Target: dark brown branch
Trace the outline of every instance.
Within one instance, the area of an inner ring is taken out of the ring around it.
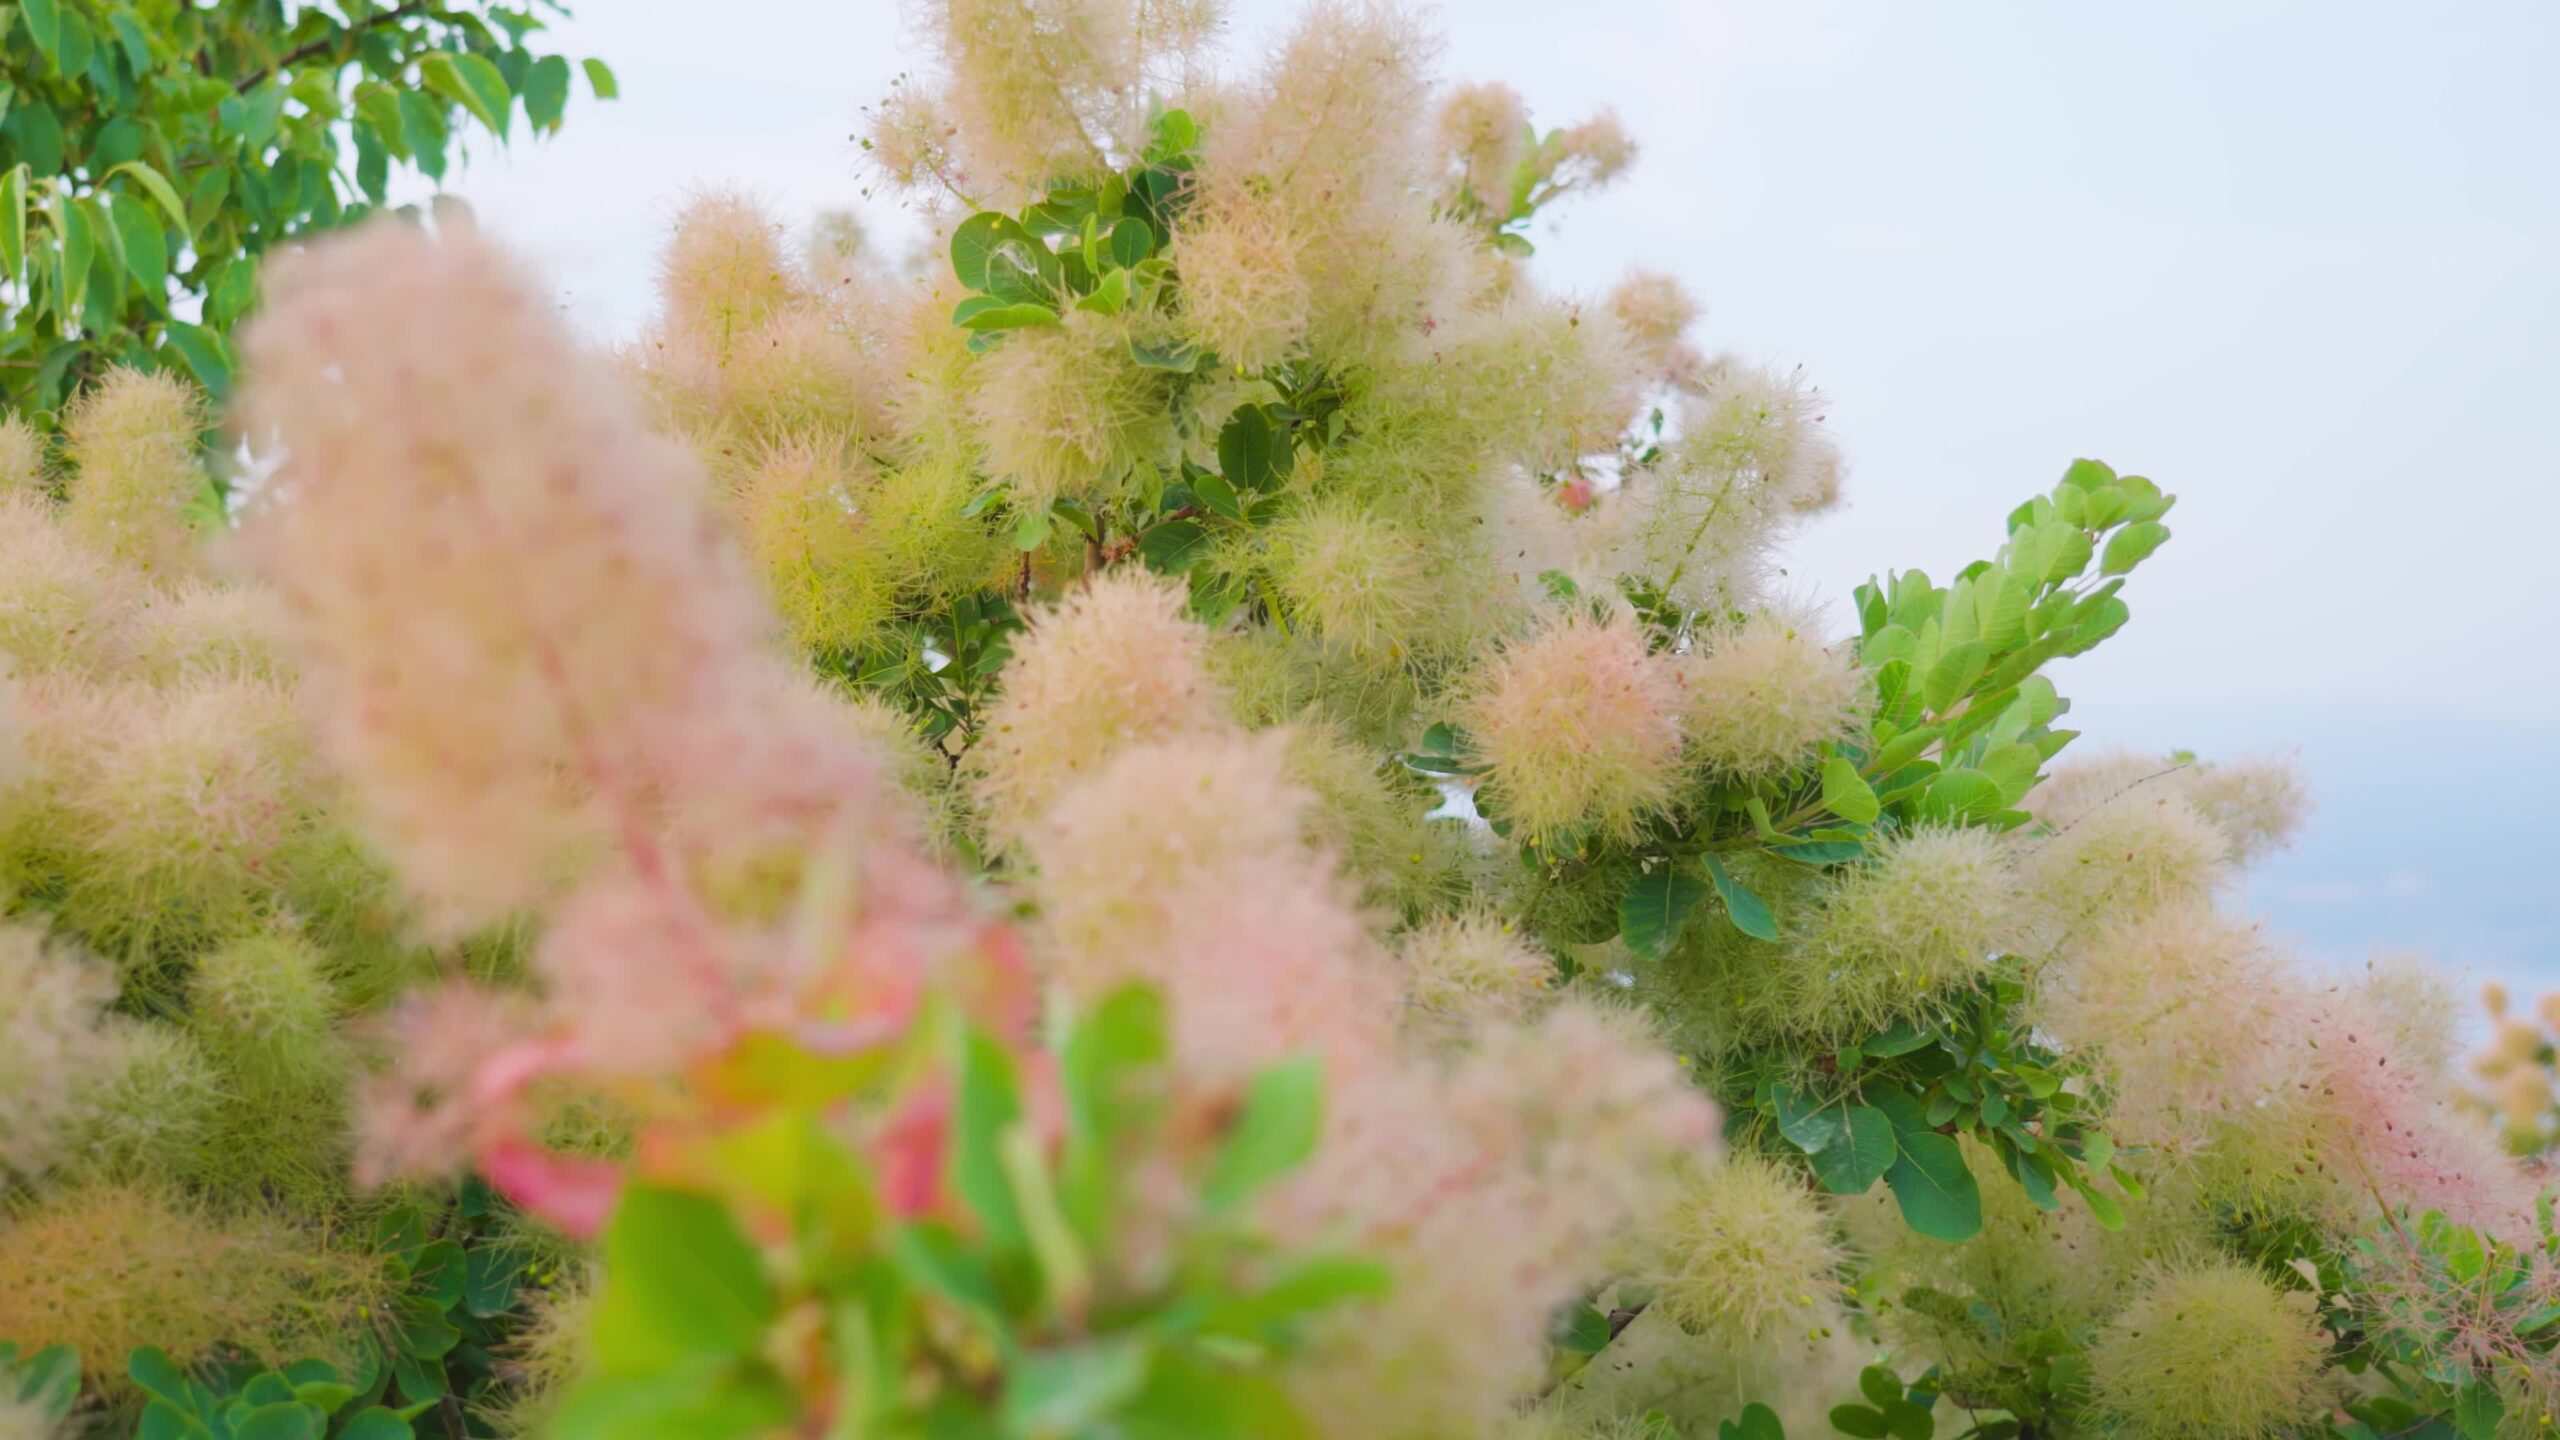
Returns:
[[[329,51],[372,30],[413,16],[430,8],[435,0],[407,0],[391,10],[378,13],[333,34],[297,47],[272,64],[253,71],[236,84],[235,93],[246,94],[270,77]]]

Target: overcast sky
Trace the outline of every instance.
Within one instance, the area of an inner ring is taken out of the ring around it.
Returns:
[[[1631,179],[1554,217],[1535,262],[1552,285],[1596,293],[1632,263],[1675,272],[1707,303],[1703,344],[1808,369],[1852,463],[1849,507],[1807,533],[1789,560],[1798,583],[1836,601],[1873,569],[1917,565],[1942,576],[1997,546],[2003,514],[2083,454],[2146,474],[2180,495],[2173,542],[2136,577],[2129,629],[2058,676],[2090,741],[2299,755],[2324,804],[2305,842],[2255,878],[2250,897],[2322,958],[2349,963],[2378,946],[2423,948],[2476,973],[2560,985],[2560,849],[2551,838],[2560,800],[2560,468],[2551,461],[2560,282],[2560,7],[2545,3],[1899,3],[1895,0],[1460,0],[1443,8],[1445,76],[1508,81],[1548,124],[1613,105],[1646,148]],[[586,0],[559,42],[615,65],[625,98],[575,105],[560,137],[479,160],[451,186],[551,273],[577,323],[602,338],[627,334],[647,311],[651,257],[689,186],[744,185],[793,218],[853,206],[894,234],[895,212],[864,205],[851,131],[917,50],[893,0]],[[1292,7],[1260,0],[1237,5],[1229,52],[1249,60]]]

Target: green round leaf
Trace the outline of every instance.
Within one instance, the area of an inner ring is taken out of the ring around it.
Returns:
[[[1300,1164],[1311,1154],[1322,1126],[1321,1069],[1311,1058],[1272,1066],[1257,1073],[1250,1084],[1243,1109],[1217,1153],[1201,1195],[1213,1211],[1234,1204]]]
[[[392,1411],[377,1405],[358,1412],[347,1420],[338,1431],[335,1440],[414,1440],[412,1426]]]
[[[1881,1411],[1861,1404],[1843,1404],[1832,1409],[1829,1417],[1834,1429],[1861,1440],[1885,1440],[1889,1433],[1885,1418]]]
[[[316,1407],[298,1402],[282,1402],[253,1408],[234,1421],[231,1428],[232,1440],[321,1440],[326,1420],[325,1414]]]
[[[187,1383],[184,1373],[166,1352],[156,1347],[143,1347],[132,1352],[127,1361],[127,1374],[146,1394],[166,1400],[183,1408],[187,1399]]]
[[[111,193],[107,198],[109,213],[126,267],[155,311],[165,306],[168,270],[168,251],[159,217],[141,202],[120,193]]]
[[[2101,574],[2111,576],[2128,573],[2170,538],[2169,528],[2157,521],[2146,520],[2125,526],[2110,539],[2102,556]]]
[[[598,1360],[606,1374],[638,1374],[694,1356],[732,1357],[751,1353],[761,1342],[776,1305],[761,1257],[718,1202],[702,1195],[637,1185],[624,1194],[604,1238],[604,1257],[612,1281],[601,1293],[593,1332]]]
[[[1286,432],[1274,426],[1264,408],[1258,405],[1237,406],[1222,427],[1217,446],[1223,478],[1240,490],[1266,491],[1286,478],[1292,467],[1291,443]]]
[[[1113,223],[1105,243],[1105,254],[1109,262],[1123,269],[1135,266],[1150,256],[1154,249],[1154,237],[1150,226],[1134,217],[1122,217]]]
[[[1686,872],[1667,866],[1637,877],[1619,903],[1619,931],[1630,950],[1641,958],[1658,959],[1671,951],[1692,913],[1708,894],[1708,887]]]
[[[562,122],[571,85],[572,69],[568,60],[560,55],[549,55],[536,60],[527,70],[522,87],[522,97],[529,123],[538,131],[546,133],[556,131]]]
[[[1835,756],[1825,761],[1821,773],[1823,801],[1826,807],[1842,818],[1863,824],[1873,822],[1881,811],[1878,800],[1868,782],[1859,775],[1856,765],[1844,757]]]
[[[1832,1194],[1863,1195],[1895,1162],[1898,1150],[1894,1126],[1884,1113],[1866,1105],[1851,1105],[1841,1112],[1841,1136],[1813,1155],[1812,1164],[1817,1178]]]
[[[508,135],[514,98],[503,75],[493,63],[478,54],[437,51],[420,60],[420,77],[430,91],[457,103],[503,140]]]
[[[1935,1428],[1934,1419],[1929,1410],[1907,1399],[1897,1398],[1884,1405],[1884,1416],[1892,1440],[1933,1440]]]
[[[1903,1133],[1899,1138],[1899,1154],[1884,1175],[1906,1223],[1917,1233],[1951,1243],[1960,1243],[1978,1233],[1983,1223],[1979,1190],[1955,1140],[1943,1135],[1925,1131]]]
[[[1895,1372],[1880,1365],[1871,1365],[1862,1370],[1858,1379],[1859,1390],[1869,1402],[1880,1408],[1902,1400],[1904,1396],[1904,1388]]]
[[[1763,900],[1729,872],[1717,857],[1711,855],[1704,857],[1710,878],[1725,905],[1728,918],[1733,925],[1744,934],[1760,940],[1774,942],[1780,938],[1780,931],[1774,915]]]

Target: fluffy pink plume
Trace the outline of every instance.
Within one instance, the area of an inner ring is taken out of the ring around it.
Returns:
[[[1644,633],[1632,623],[1597,621],[1577,613],[1489,661],[1472,685],[1465,713],[1474,744],[1492,767],[1492,780],[1510,817],[1536,836],[1582,824],[1608,832],[1630,831],[1641,816],[1670,799],[1680,758],[1682,693],[1678,674],[1669,662],[1649,652]]]
[[[768,622],[746,569],[701,502],[704,482],[683,450],[652,435],[612,372],[578,351],[542,289],[479,237],[382,221],[272,264],[267,311],[245,334],[247,434],[282,454],[249,530],[256,554],[290,611],[319,731],[411,885],[472,921],[540,900],[605,833],[638,824],[668,735],[720,697],[765,642]]]
[[[2378,1011],[2364,990],[2335,983],[2300,993],[2302,1040],[2308,1050],[2309,1084],[2328,1120],[2316,1134],[2328,1167],[2351,1183],[2367,1184],[2384,1203],[2416,1212],[2440,1210],[2449,1220],[2531,1248],[2537,1185],[2486,1130],[2452,1110],[2445,1078],[2394,1049],[2394,1019]]]
[[[1281,1238],[1306,1243],[1351,1241],[1395,1258],[1399,1280],[1382,1313],[1359,1315],[1332,1337],[1307,1402],[1320,1414],[1359,1418],[1361,1433],[1402,1433],[1373,1412],[1391,1394],[1417,1427],[1462,1415],[1490,1427],[1543,1357],[1547,1311],[1607,1260],[1606,1239],[1668,1198],[1687,1161],[1713,1153],[1716,1110],[1641,1028],[1612,1013],[1567,1004],[1531,1021],[1487,1027],[1453,1055],[1405,1045],[1397,1030],[1397,968],[1353,905],[1329,857],[1305,845],[1296,818],[1308,797],[1280,778],[1277,737],[1227,736],[1135,746],[1065,792],[1031,839],[1048,954],[1081,990],[1142,978],[1166,990],[1186,1072],[1230,1076],[1282,1058],[1314,1053],[1325,1062],[1326,1136],[1313,1162],[1270,1199],[1265,1218]]]
[[[578,351],[534,285],[479,239],[379,223],[280,265],[270,308],[250,340],[252,432],[280,443],[286,456],[255,522],[256,551],[290,605],[321,729],[414,884],[465,920],[550,900],[557,908],[533,960],[534,996],[454,990],[412,1002],[391,1069],[368,1088],[362,1169],[375,1180],[475,1161],[566,1224],[596,1218],[596,1174],[530,1143],[554,1078],[572,1089],[681,1083],[688,1066],[752,1029],[780,1030],[819,1050],[860,1043],[904,1018],[927,977],[957,959],[981,966],[996,997],[1019,968],[947,876],[916,860],[874,754],[829,700],[769,658],[762,603],[706,508],[694,464],[650,434],[605,367]]]

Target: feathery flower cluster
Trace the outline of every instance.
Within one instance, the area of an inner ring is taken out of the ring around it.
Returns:
[[[643,369],[663,410],[702,432],[707,461],[754,458],[767,447],[837,448],[876,427],[885,378],[882,365],[859,327],[861,291],[787,255],[781,227],[755,200],[733,191],[710,191],[692,199],[677,218],[660,271],[661,309],[630,359]],[[823,262],[842,269],[842,257]]]
[[[1269,535],[1267,562],[1272,582],[1293,620],[1310,626],[1321,643],[1367,657],[1397,659],[1420,619],[1442,589],[1432,569],[1435,557],[1425,529],[1414,521],[1338,501],[1322,502],[1274,527]]]
[[[50,669],[104,672],[125,658],[127,639],[124,618],[132,612],[138,587],[131,577],[64,533],[45,497],[32,494],[0,494],[0,653],[14,658],[22,675]]]
[[[1691,413],[1683,445],[1689,463],[1707,472],[1741,479],[1760,500],[1802,512],[1820,511],[1836,502],[1841,488],[1841,459],[1836,446],[1820,428],[1825,402],[1797,373],[1781,373],[1729,363],[1718,365],[1706,379],[1699,405]]]
[[[1633,345],[1663,381],[1676,385],[1693,380],[1705,363],[1687,344],[1686,335],[1701,313],[1699,305],[1674,277],[1655,271],[1632,271],[1609,294],[1607,304]]]
[[[1792,523],[1835,502],[1842,484],[1839,452],[1821,425],[1824,402],[1797,374],[1762,370],[1727,359],[1703,366],[1693,379],[1680,370],[1676,434],[1662,462],[1630,476],[1593,515],[1612,549],[1608,572],[1656,576],[1676,597],[1706,612],[1754,607],[1764,591],[1765,554]],[[1635,334],[1659,334],[1664,322],[1639,310]],[[1642,350],[1661,359],[1657,346],[1646,340]]]
[[[580,357],[539,293],[479,238],[383,224],[275,267],[270,308],[242,345],[255,380],[243,399],[251,434],[273,439],[285,456],[253,519],[252,544],[293,618],[313,717],[330,758],[356,782],[374,830],[413,888],[460,919],[486,920],[554,893],[613,829],[638,823],[666,760],[655,729],[714,707],[737,666],[764,643],[765,620],[745,568],[698,505],[704,481],[679,450],[648,434],[630,397]],[[453,429],[457,415],[473,419],[467,448]]]
[[[13,498],[40,497],[49,485],[43,436],[23,416],[11,415],[0,421],[0,502]]]
[[[1128,326],[1119,319],[1076,310],[1051,331],[1018,336],[985,359],[977,371],[974,406],[989,467],[1033,505],[1102,488],[1138,461],[1169,459],[1168,390],[1162,371],[1145,368],[1130,357]]]
[[[257,552],[287,598],[326,737],[380,820],[413,885],[467,915],[485,916],[564,892],[572,899],[534,959],[557,1018],[510,1088],[470,1088],[473,1069],[526,1035],[520,1007],[459,991],[432,1003],[447,1027],[427,1025],[371,1093],[368,1164],[375,1173],[440,1167],[519,1135],[521,1086],[546,1068],[611,1070],[679,1061],[689,1027],[734,1025],[744,995],[789,994],[811,977],[742,920],[761,917],[762,876],[861,861],[840,843],[875,820],[879,769],[825,696],[790,687],[764,653],[764,614],[741,565],[704,508],[705,481],[678,453],[647,436],[635,410],[570,343],[511,265],[478,239],[380,225],[297,260],[248,346],[260,365],[251,406],[289,451],[257,524]],[[408,561],[391,569],[430,588],[399,592],[381,556],[340,537],[383,524],[402,534]],[[480,439],[493,427],[522,441],[485,452],[464,442],[464,416]],[[367,347],[351,352],[350,319],[373,316]],[[459,712],[439,695],[491,695],[488,707]]]
[[[1177,235],[1173,257],[1183,276],[1181,319],[1187,334],[1241,370],[1259,373],[1290,357],[1303,340],[1313,305],[1312,284],[1302,265],[1303,244],[1286,213],[1254,196],[1205,202],[1200,213]]]
[[[67,533],[99,553],[153,575],[172,575],[185,571],[195,554],[186,511],[205,491],[207,481],[196,457],[197,437],[206,426],[204,402],[192,386],[174,376],[119,368],[80,394],[63,416],[67,449],[79,473],[63,515]]]
[[[2313,1315],[2310,1294],[2279,1292],[2262,1276],[2238,1264],[2215,1262],[2156,1272],[2107,1331],[2091,1355],[2091,1384],[2098,1401],[2122,1433],[2157,1440],[2261,1440],[2314,1418],[2324,1398],[2323,1367],[2329,1341]]]
[[[2229,839],[2236,863],[2248,865],[2283,847],[2301,826],[2310,809],[2310,799],[2297,774],[2287,765],[2266,761],[2220,762],[2196,768],[2185,787],[2188,800]]]
[[[1693,762],[1720,776],[1754,777],[1796,767],[1823,742],[1848,739],[1858,730],[1872,697],[1870,681],[1846,646],[1825,645],[1810,616],[1765,609],[1700,638],[1700,651],[1680,672],[1688,694],[1682,723]]]
[[[339,1028],[344,1003],[326,973],[327,958],[307,940],[289,933],[248,934],[201,955],[188,981],[185,1032],[197,1053],[209,1058],[229,1090],[228,1101],[208,1118],[205,1163],[234,1187],[269,1194],[323,1196],[341,1182],[349,1154],[345,1098],[354,1073],[352,1046]],[[183,1095],[184,1076],[170,1082]]]
[[[871,523],[855,507],[860,482],[840,455],[809,445],[789,445],[768,451],[741,485],[737,505],[742,543],[766,581],[775,606],[796,642],[816,650],[863,639],[886,617],[889,600],[864,574],[869,548],[864,542]]]
[[[0,1010],[0,1161],[14,1191],[0,1250],[57,1242],[74,1247],[23,1273],[31,1305],[0,1326],[12,1340],[96,1336],[100,1360],[149,1341],[192,1361],[211,1339],[262,1347],[274,1324],[230,1309],[219,1292],[171,1302],[123,1275],[129,1248],[147,1265],[156,1252],[93,1229],[157,1205],[185,1245],[237,1254],[247,1268],[219,1284],[244,1286],[365,1263],[346,1244],[345,1093],[351,1055],[331,975],[374,998],[414,964],[376,867],[330,818],[332,793],[307,756],[273,595],[215,572],[219,554],[192,533],[212,481],[195,459],[206,408],[172,378],[112,372],[71,406],[60,482],[32,475],[0,499],[0,672],[9,672],[9,763],[0,767],[0,969],[11,972]],[[366,1301],[316,1283],[294,1299],[293,1348],[302,1352],[356,1324]],[[181,1264],[172,1284],[213,1283]]]
[[[1489,765],[1502,813],[1531,835],[1543,836],[1578,827],[1624,832],[1672,795],[1681,753],[1682,690],[1672,665],[1649,652],[1644,634],[1631,624],[1603,622],[1575,615],[1508,649],[1489,663],[1474,682],[1464,711],[1471,741]]]
[[[51,1168],[79,1130],[97,1084],[113,1075],[125,1060],[118,1033],[105,1021],[104,1010],[118,993],[112,971],[48,941],[41,931],[21,924],[0,925],[0,1101],[0,1182],[39,1175]]]
[[[174,940],[204,941],[249,925],[271,902],[267,879],[283,870],[288,851],[310,835],[318,803],[288,691],[268,681],[212,678],[181,682],[157,693],[107,692],[102,724],[55,772],[61,812],[57,834],[88,859],[67,881],[61,914],[107,949],[129,957]]]
[[[146,1345],[193,1357],[228,1343],[277,1365],[313,1355],[352,1361],[368,1328],[360,1320],[383,1304],[389,1284],[373,1258],[311,1248],[308,1239],[289,1227],[252,1218],[219,1219],[181,1197],[145,1186],[95,1184],[67,1188],[0,1221],[0,1330],[27,1348],[67,1345],[83,1356],[122,1356]],[[122,1366],[97,1366],[88,1373],[89,1383],[111,1402],[130,1401],[136,1393]]]
[[[1637,146],[1613,112],[1604,112],[1561,131],[1542,144],[1538,164],[1551,177],[1545,183],[1553,190],[1601,186],[1618,177],[1635,159]]]
[[[675,347],[716,367],[737,355],[792,300],[794,287],[784,261],[777,227],[748,197],[730,192],[716,192],[697,198],[687,208],[660,260],[660,288],[666,302],[661,318],[660,344]]]
[[[2458,1115],[2447,1066],[2449,1009],[2438,999],[2412,1007],[2396,971],[2378,969],[2360,986],[2304,976],[2254,929],[2216,914],[2209,897],[2244,848],[2261,849],[2281,838],[2300,809],[2291,781],[2275,770],[2165,767],[2116,755],[2059,774],[2028,799],[2058,832],[2029,853],[2021,870],[2061,936],[2060,958],[2037,997],[2042,1024],[2108,1075],[2116,1123],[2172,1165],[2189,1166],[2208,1196],[2350,1224],[2374,1208],[2441,1211],[2456,1223],[2511,1237],[2530,1228],[2534,1183],[2497,1156],[2493,1139]]]
[[[1753,1018],[1771,1029],[1844,1039],[1886,1028],[1899,1020],[1929,1014],[1951,992],[1987,971],[1994,959],[2010,950],[2017,934],[2017,882],[1990,835],[1978,830],[1926,827],[1905,831],[1876,847],[1871,860],[1851,868],[1823,893],[1799,940],[1774,967],[1778,973],[1753,996],[1764,1013]]]
[[[1223,729],[1226,705],[1204,669],[1205,632],[1182,615],[1182,594],[1140,571],[1102,576],[1033,621],[1006,670],[1002,694],[970,759],[980,796],[997,834],[1017,834],[1073,781],[1096,772],[1114,749],[1138,737],[1171,738]]]
[[[929,289],[896,297],[866,272],[867,255],[833,240],[796,259],[786,252],[780,227],[755,203],[732,192],[713,192],[695,199],[679,216],[663,274],[661,310],[644,342],[629,356],[660,416],[684,433],[709,472],[791,637],[805,651],[854,653],[873,643],[901,608],[941,603],[984,586],[1010,558],[967,510],[968,495],[981,484],[965,455],[946,448],[915,454],[895,433],[901,401],[919,398],[922,360],[897,328],[905,308],[937,298]],[[946,396],[925,407],[944,425],[966,408]],[[950,336],[946,297],[930,322]]]
[[[1737,1155],[1697,1179],[1663,1223],[1645,1235],[1657,1252],[1636,1273],[1681,1329],[1720,1350],[1746,1352],[1784,1330],[1811,1331],[1839,1321],[1843,1252],[1835,1238],[1832,1219],[1799,1177],[1760,1157]]]
[[[1451,376],[1450,398],[1533,472],[1562,472],[1616,445],[1641,397],[1641,380],[1623,332],[1610,312],[1529,294],[1513,294],[1494,304],[1472,310],[1455,320],[1440,352],[1463,361],[1463,377]]]
[[[1361,926],[1330,890],[1305,844],[1301,813],[1308,797],[1283,779],[1285,737],[1269,734],[1249,739],[1213,731],[1152,741],[1120,740],[1094,772],[1064,786],[1027,837],[1032,883],[1053,965],[1071,989],[1095,996],[1130,978],[1164,984],[1207,958],[1198,948],[1318,947],[1328,941],[1358,951],[1365,943]],[[1330,1007],[1324,1023],[1302,1027],[1347,1043],[1372,1045],[1391,1022],[1389,976],[1377,967],[1347,994],[1311,993],[1296,1002]],[[1204,1063],[1243,1044],[1233,1063],[1253,1063],[1260,1015],[1237,1014],[1231,1031],[1195,1005],[1178,1012],[1179,1034],[1216,1030],[1197,1047]],[[1238,988],[1205,999],[1217,1005],[1265,1000]],[[1247,929],[1234,923],[1245,906],[1272,929]]]
[[[2027,837],[2022,869],[2057,942],[2086,936],[2113,916],[2133,915],[2183,902],[2205,902],[2224,878],[2234,858],[2232,840],[2172,785],[2137,783],[2074,815],[2062,807],[2047,811],[2042,786],[2026,798],[2025,809],[2045,820],[2051,834]]]
[[[2538,1183],[2507,1161],[2502,1148],[2486,1129],[2466,1123],[2452,1102],[2450,1077],[2393,1045],[2400,1026],[2378,1008],[2369,986],[2334,984],[2306,990],[2297,1001],[2309,1083],[2292,1097],[2320,1173],[2342,1192],[2330,1204],[2348,1214],[2362,1214],[2376,1196],[2388,1207],[2409,1212],[2440,1211],[2450,1222],[2519,1244],[2531,1243]]]
[[[1480,910],[1432,921],[1407,931],[1398,950],[1404,973],[1403,991],[1416,1025],[1466,1029],[1490,1020],[1521,1018],[1534,1009],[1555,983],[1554,962],[1531,947],[1513,924],[1493,912]]]
[[[1489,214],[1497,223],[1509,217],[1512,184],[1530,144],[1531,128],[1526,107],[1516,90],[1497,82],[1456,86],[1442,103],[1436,121],[1436,143],[1445,160],[1455,191],[1442,202],[1445,209]]]
[[[277,1102],[275,1094],[249,1095],[218,1067],[188,1030],[172,1024],[139,1022],[119,1027],[116,1038],[121,1052],[116,1067],[87,1090],[80,1129],[60,1165],[64,1174],[128,1185],[156,1180],[193,1185],[213,1194],[257,1197],[250,1208],[273,1199],[259,1188],[270,1176],[290,1171],[298,1179],[323,1170],[329,1180],[342,1179],[344,1148],[339,1133],[326,1136],[332,1143],[309,1155],[269,1155],[222,1151],[216,1136],[236,1140],[253,1122],[285,1129],[302,1117],[273,1111],[255,1116],[248,1107]],[[318,1113],[334,1119],[343,1113],[342,1095],[326,1095]]]
[[[2177,1156],[2199,1151],[2237,1124],[2244,1125],[2260,1104],[2301,1082],[2292,1063],[2292,1018],[2282,1000],[2281,963],[2255,926],[2238,923],[2198,904],[2181,902],[2117,924],[2071,955],[2039,991],[2039,1021],[2075,1052],[2099,1062],[2115,1080],[2112,1116],[2129,1140]]]
[[[2049,777],[2030,797],[2029,808],[2048,826],[2059,831],[2119,802],[2157,801],[2174,796],[2223,833],[2233,864],[2248,865],[2288,843],[2308,813],[2310,800],[2297,773],[2281,762],[2267,760],[2205,763],[2116,751],[2082,759]]]
[[[166,688],[186,682],[218,680],[281,682],[289,678],[282,613],[272,593],[257,586],[190,577],[158,594],[128,622],[126,641],[133,670]]]
[[[859,137],[868,167],[892,185],[911,191],[932,184],[955,196],[967,178],[951,148],[958,131],[940,96],[923,91],[900,76],[887,96],[870,108]]]
[[[1127,0],[934,0],[927,32],[938,48],[949,81],[939,100],[953,119],[948,143],[968,156],[961,170],[970,193],[987,200],[1001,197],[999,188],[1019,181],[1093,179],[1111,158],[1136,148],[1149,73],[1174,64],[1207,39],[1217,20],[1217,6],[1194,0],[1169,5]]]

